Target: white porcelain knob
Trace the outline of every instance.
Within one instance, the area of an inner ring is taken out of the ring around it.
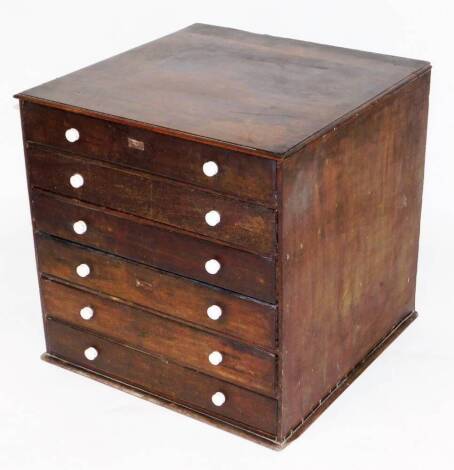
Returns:
[[[212,398],[212,403],[216,406],[220,407],[221,406],[225,403],[226,399],[225,395],[221,392],[217,392],[213,394],[211,400]]]
[[[221,268],[221,264],[215,259],[209,259],[205,264],[205,269],[209,274],[213,275],[218,273]]]
[[[73,188],[77,189],[83,186],[84,184],[84,180],[83,176],[77,173],[75,174],[73,174],[70,178],[70,184]]]
[[[212,306],[208,307],[207,312],[208,317],[213,320],[218,320],[222,315],[222,308],[217,305],[210,305]]]
[[[213,227],[219,224],[221,220],[221,216],[219,212],[215,210],[211,210],[205,214],[205,220],[208,225]]]
[[[79,220],[73,224],[73,229],[76,234],[81,235],[86,233],[87,229],[87,225],[84,220]]]
[[[88,360],[92,361],[96,359],[98,355],[98,353],[97,349],[93,347],[89,347],[84,351],[84,355]]]
[[[223,360],[223,355],[218,351],[214,351],[210,353],[208,357],[210,364],[214,365],[215,366],[219,365]]]
[[[203,172],[206,176],[211,177],[215,176],[218,173],[219,169],[218,165],[213,161],[208,161],[203,164]]]
[[[67,129],[65,133],[66,140],[71,143],[73,143],[79,140],[80,136],[79,132],[78,130],[74,128],[69,128],[71,129]]]
[[[81,318],[85,320],[89,320],[94,316],[94,312],[93,308],[89,306],[85,306],[80,310],[80,314]]]
[[[83,263],[84,264],[81,264],[76,267],[76,271],[78,276],[83,278],[87,277],[90,273],[91,272],[90,268],[87,264]]]

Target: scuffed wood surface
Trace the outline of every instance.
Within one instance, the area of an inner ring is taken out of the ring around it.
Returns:
[[[285,162],[282,168],[281,285],[281,322],[282,436],[297,425],[329,390],[337,384],[397,322],[414,310],[414,303],[420,220],[430,73],[426,73],[384,100],[382,104],[328,135],[320,142],[315,142]]]

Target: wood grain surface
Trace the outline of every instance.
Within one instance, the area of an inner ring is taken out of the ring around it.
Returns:
[[[217,288],[174,275],[75,244],[43,236],[36,235],[36,245],[40,272],[90,290],[103,293],[116,299],[120,299],[184,321],[190,324],[233,337],[272,351],[276,346],[276,306],[267,304]],[[222,317],[214,321],[207,316],[207,309],[212,305],[217,305],[222,308]],[[86,263],[92,268],[89,277],[81,278],[76,273],[76,267],[81,263]]]
[[[169,319],[165,319],[148,311],[120,303],[104,297],[43,278],[41,284],[45,314],[80,328],[89,330],[100,335],[141,350],[206,373],[213,376],[270,396],[275,394],[275,356],[234,340],[210,333],[205,332]],[[214,351],[221,352],[223,361],[217,365],[212,365],[209,361],[209,355]],[[92,319],[83,319],[79,311],[88,305],[94,312]]]
[[[285,153],[318,131],[371,100],[416,72],[429,66],[426,62],[382,55],[257,34],[202,24],[195,24],[187,28],[21,93],[22,98],[38,98],[53,106],[60,103],[106,115],[148,124],[157,128],[175,130],[186,137],[201,136],[207,141],[227,142],[241,148],[260,150],[264,153],[279,155]]]
[[[91,375],[193,411],[280,447],[301,433],[415,317],[415,293],[430,77],[430,63],[197,24],[17,95],[20,100],[24,144],[48,358]],[[222,223],[210,228],[203,219],[209,210],[219,210]],[[75,190],[68,182],[73,173],[83,174],[85,185]],[[91,321],[81,319],[80,308],[87,303],[96,311]],[[217,260],[222,267],[217,274],[209,274],[204,267],[208,260]],[[222,317],[213,321],[206,313],[212,304],[221,307]],[[216,391],[226,394],[225,405],[216,408],[211,398]],[[219,366],[209,364],[208,355],[215,350],[224,355]],[[92,345],[99,353],[94,362],[85,359],[84,350]],[[217,164],[217,173],[208,177],[203,168],[208,161]],[[75,270],[83,262],[91,268],[87,277],[80,277]],[[76,221],[85,221],[88,230],[80,235],[73,229]],[[71,143],[65,136],[69,128],[78,130],[78,139]]]
[[[195,185],[218,192],[229,194],[238,198],[257,202],[270,207],[276,207],[275,178],[275,161],[259,158],[228,150],[181,139],[133,127],[131,122],[123,125],[100,119],[96,119],[72,112],[68,112],[42,106],[23,100],[21,106],[23,117],[23,130],[26,141],[35,142],[82,155],[86,157],[148,172]],[[203,173],[203,164],[212,161],[218,165],[218,173],[210,177]],[[65,136],[66,131],[71,128],[78,129],[80,139],[70,143]],[[142,145],[144,149],[131,146],[131,139]]]
[[[324,396],[350,371],[392,327],[414,310],[416,277],[430,73],[426,73],[383,101],[382,105],[373,108],[350,124],[332,133],[324,140],[308,146],[298,155],[287,160],[282,168],[282,227],[280,297],[284,299],[280,313],[281,337],[281,365],[282,393],[280,434],[281,438],[305,418]]]
[[[257,429],[274,435],[276,429],[276,401],[231,384],[162,360],[66,325],[55,320],[48,319],[46,323],[48,338],[48,352],[67,361],[121,380],[122,382],[136,386],[145,390],[218,417],[240,423],[250,429]],[[212,394],[220,392],[227,396],[223,406],[215,406],[211,400]],[[92,346],[98,350],[98,357],[93,361],[87,360],[84,355],[84,350]]]
[[[275,252],[276,215],[274,210],[197,189],[188,185],[175,183],[167,179],[116,168],[41,147],[29,146],[30,168],[30,180],[32,187],[36,187],[97,205],[125,212],[216,239],[265,256],[272,256]],[[215,226],[208,225],[204,217],[211,211],[217,211],[220,215],[220,223]],[[85,182],[81,188],[73,188],[70,184],[70,179],[73,174],[81,174]]]
[[[34,189],[32,193],[32,206],[37,230],[62,238],[73,241],[171,272],[202,281],[271,303],[275,302],[275,282],[274,261],[255,255],[167,229],[145,220],[114,211],[105,210],[93,205],[83,204],[74,200],[60,197]],[[217,274],[209,274],[205,269],[205,262],[215,258],[222,266]],[[80,220],[85,221],[88,228],[86,233],[79,235],[74,232],[73,224]]]

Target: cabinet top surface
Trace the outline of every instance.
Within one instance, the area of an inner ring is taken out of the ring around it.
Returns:
[[[356,109],[429,67],[428,62],[382,55],[251,33],[225,28],[199,24],[195,24],[187,28],[23,92],[17,97],[45,102],[52,106],[64,106],[75,111],[106,115],[141,123],[153,129],[203,141],[211,141],[259,154],[281,157],[295,149],[307,139],[355,111]]]

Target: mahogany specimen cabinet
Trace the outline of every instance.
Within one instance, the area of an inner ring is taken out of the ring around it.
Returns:
[[[45,360],[218,425],[279,449],[301,433],[415,317],[415,289],[430,75],[430,63],[274,37],[196,23],[187,28],[19,94],[26,162],[46,343]]]

